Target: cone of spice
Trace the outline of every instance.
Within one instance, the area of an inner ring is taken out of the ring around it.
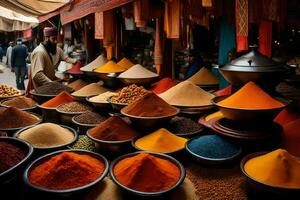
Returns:
[[[135,144],[139,149],[152,152],[163,153],[167,153],[176,151],[180,150],[184,148],[187,141],[187,139],[182,137],[177,136],[167,130],[163,128],[160,129],[150,134],[136,140]]]
[[[159,96],[171,105],[178,106],[192,107],[203,106],[208,106],[212,104],[210,99],[214,98],[214,95],[207,92],[197,86],[191,82],[189,81],[184,81],[171,88],[163,93],[159,94]]]
[[[28,177],[31,184],[44,188],[56,190],[63,190],[75,188],[80,187],[86,185],[95,181],[103,174],[105,167],[104,163],[100,160],[90,155],[81,153],[71,152],[62,152],[47,159],[42,162],[29,171]]]
[[[53,82],[49,82],[45,84],[42,86],[36,88],[35,91],[37,94],[52,95],[57,95],[61,92],[65,91],[69,93],[73,91],[73,89],[62,84],[54,81]]]
[[[110,97],[115,96],[119,93],[111,92],[108,91],[93,97],[89,99],[91,102],[100,103],[110,103],[107,101]]]
[[[74,120],[79,123],[84,124],[98,124],[106,119],[107,118],[91,111],[87,111],[79,115],[74,117]]]
[[[89,130],[89,135],[94,138],[99,140],[110,141],[121,141],[130,140],[139,135],[136,131],[129,127],[127,123],[119,117],[117,116],[112,116],[106,120],[95,127]]]
[[[286,149],[289,153],[295,156],[300,157],[300,137],[299,133],[300,123],[300,118],[297,119],[288,123],[284,125],[283,126],[282,143],[282,147]]]
[[[124,57],[124,58],[117,63],[118,65],[124,68],[128,69],[132,67],[133,66],[135,65],[128,59]]]
[[[151,71],[145,68],[139,64],[136,64],[129,69],[119,75],[118,78],[138,79],[151,78],[160,76],[158,74],[154,73]]]
[[[177,84],[174,80],[168,77],[166,78],[164,78],[157,82],[153,84],[152,85],[151,89],[149,90],[155,93],[156,94],[160,94],[166,91],[171,88]]]
[[[176,116],[177,117],[172,118],[169,125],[167,127],[168,130],[173,133],[177,135],[178,134],[180,135],[192,133],[202,130],[203,126],[197,123],[196,122],[189,118]]]
[[[260,156],[255,157],[247,161],[244,166],[244,169],[247,174],[254,179],[260,182],[274,186],[285,188],[295,188],[300,189],[300,165],[299,158],[295,157],[291,155],[285,150],[281,149],[276,150],[271,152]]]
[[[103,54],[102,54],[97,57],[97,58],[87,65],[79,69],[82,71],[87,72],[93,72],[94,70],[95,69],[99,67],[99,66],[103,66],[107,61]]]
[[[193,83],[197,85],[215,85],[219,84],[219,82],[216,76],[213,75],[211,71],[204,67],[203,66],[200,70],[191,77],[188,80]]]
[[[53,98],[42,104],[43,107],[50,108],[55,108],[65,103],[71,102],[75,101],[74,97],[73,97],[66,92],[62,91],[64,92],[62,92]]]
[[[147,117],[158,117],[169,116],[173,115],[177,113],[177,109],[170,105],[154,93],[147,93],[145,95],[133,102],[128,105],[121,110],[123,113],[134,116]]]
[[[25,158],[27,154],[24,150],[17,146],[8,142],[4,141],[0,141],[0,174],[5,171],[16,165],[22,161]]]
[[[67,73],[72,74],[79,75],[84,73],[79,69],[84,66],[82,64],[81,62],[76,62],[76,64],[71,67],[71,68],[67,70]]]
[[[230,95],[232,92],[232,85],[230,85],[226,87],[215,92],[213,93],[218,96],[226,95]]]
[[[243,86],[243,87],[233,94],[227,98],[219,102],[218,101],[218,105],[231,108],[242,109],[270,109],[284,107],[285,105],[279,101],[273,98],[265,92],[258,86],[253,82],[248,82],[248,83]]]
[[[281,126],[285,126],[286,125],[290,122],[295,121],[295,120],[300,119],[300,115],[299,113],[289,109],[283,109],[276,117],[274,120],[274,122],[276,122],[280,124]]]
[[[123,185],[129,188],[137,191],[146,192],[157,192],[166,190],[174,186],[178,181],[180,177],[180,169],[172,162],[166,159],[153,155],[145,153],[141,153],[121,160],[116,163],[113,169],[113,174],[118,181]]]
[[[3,104],[3,105],[11,107],[15,107],[21,109],[25,109],[34,107],[38,104],[32,99],[27,97],[21,96],[20,97],[16,97],[12,99],[7,100],[1,103]]]
[[[108,61],[105,65],[101,66],[94,70],[95,72],[102,73],[117,73],[122,72],[126,70],[127,70],[127,69],[121,66],[120,66],[113,61]]]
[[[28,126],[38,123],[40,120],[39,118],[34,115],[14,107],[10,107],[0,112],[0,129],[18,128],[22,128]]]
[[[109,90],[98,83],[92,83],[90,84],[86,86],[85,86],[77,91],[73,92],[72,95],[78,97],[87,97],[97,95],[108,91]]]
[[[75,92],[76,91],[84,87],[85,86],[89,84],[81,79],[78,79],[68,84],[68,87],[72,88]]]
[[[143,96],[147,93],[149,93],[149,91],[143,88],[145,87],[141,86],[138,86],[134,84],[123,88],[117,95],[112,97],[111,100],[114,103],[130,103]]]
[[[18,138],[19,138],[28,142],[33,146],[37,148],[48,148],[60,146],[67,144],[74,140],[74,134],[69,130],[58,125],[51,123],[43,123],[25,130],[18,134]]]

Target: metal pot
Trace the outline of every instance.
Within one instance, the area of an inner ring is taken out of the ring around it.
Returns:
[[[289,72],[289,68],[283,63],[276,62],[270,58],[261,54],[257,50],[257,46],[252,46],[252,50],[248,53],[238,58],[227,64],[219,69],[224,78],[228,81],[234,85],[243,85],[249,81],[253,81],[262,86],[266,86],[270,88],[274,88]]]

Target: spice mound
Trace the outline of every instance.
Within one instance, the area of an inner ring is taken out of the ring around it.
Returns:
[[[113,61],[108,61],[107,63],[100,67],[99,67],[93,71],[100,73],[117,73],[122,72],[126,70],[127,70],[127,69],[117,64]]]
[[[131,61],[124,57],[124,58],[117,63],[118,65],[124,68],[128,69],[132,67],[133,66],[135,65],[131,62]]]
[[[88,85],[75,92],[72,93],[73,96],[83,97],[87,97],[97,95],[108,91],[109,90],[98,83],[92,83]]]
[[[65,103],[71,102],[75,101],[74,97],[73,97],[66,92],[62,92],[60,93],[56,96],[53,98],[42,104],[43,107],[50,108],[55,108]]]
[[[5,84],[0,84],[0,97],[11,97],[20,95],[20,91],[13,87]]]
[[[189,81],[184,81],[171,88],[165,92],[158,95],[160,96],[160,97],[170,104],[176,106],[185,106],[189,107],[198,106],[207,106],[212,105],[211,100],[214,96],[214,95],[207,92],[197,86],[191,82]]]
[[[79,69],[82,71],[87,72],[92,72],[92,71],[100,66],[103,66],[107,61],[104,55],[102,54],[97,57],[97,58],[87,65]]]
[[[74,134],[70,131],[67,129],[55,124],[51,123],[43,123],[28,129],[22,132],[17,137],[28,142],[34,146],[34,147],[41,148],[54,147],[64,145],[70,143],[74,138]]]
[[[281,149],[276,150],[271,152],[251,159],[246,162],[244,166],[244,169],[247,174],[254,179],[263,183],[285,188],[300,188],[300,165],[299,158],[295,157],[291,155],[285,150]]]
[[[180,150],[184,148],[187,141],[187,139],[175,135],[163,128],[160,129],[150,134],[138,139],[135,143],[136,146],[140,149],[147,151],[162,153],[166,153]]]
[[[197,85],[214,85],[219,84],[219,82],[216,76],[213,75],[211,71],[204,67],[202,67],[198,72],[188,79],[188,80]]]
[[[152,155],[146,153],[143,153],[121,160],[116,164],[113,170],[114,175],[119,182],[125,186],[129,188],[137,191],[146,192],[157,192],[166,190],[174,186],[178,181],[180,177],[180,169],[172,162],[168,160]]]
[[[69,93],[73,91],[73,89],[62,84],[54,81],[53,82],[49,82],[45,84],[42,86],[36,88],[35,91],[37,94],[52,95],[56,95],[63,91],[65,91]]]
[[[136,131],[129,127],[127,123],[119,117],[117,116],[112,116],[106,120],[90,130],[90,136],[91,136],[96,139],[108,141],[121,141],[133,139],[135,137],[139,135]]]
[[[78,138],[78,139],[75,144],[70,147],[73,149],[79,149],[86,150],[94,152],[96,152],[96,148],[94,143],[88,136],[84,135],[80,135]]]
[[[113,96],[111,99],[112,102],[115,103],[126,103],[128,104],[132,102],[141,97],[147,93],[149,93],[149,91],[145,89],[143,88],[145,87],[134,85],[134,84],[127,87],[125,87],[119,92],[118,92],[117,96]]]
[[[40,121],[40,119],[34,115],[31,114],[27,112],[17,109],[19,108],[12,107],[8,107],[10,108],[6,108],[4,111],[0,112],[0,128],[4,129],[11,128],[22,128],[27,126],[32,125]]]
[[[203,128],[203,126],[197,123],[191,119],[189,118],[184,117],[180,117],[176,116],[177,117],[172,118],[169,125],[168,125],[167,129],[171,132],[175,134],[187,134],[199,131]]]
[[[91,102],[98,103],[110,103],[106,100],[109,98],[113,96],[115,96],[118,94],[114,92],[108,92],[110,91],[103,93],[93,97],[89,99]]]
[[[156,94],[160,94],[166,91],[171,88],[177,84],[173,79],[169,78],[164,78],[159,81],[153,84],[152,85],[151,89],[149,90],[155,93]]]
[[[35,106],[36,106],[37,103],[33,100],[31,98],[23,97],[25,96],[22,96],[18,97],[4,101],[4,102],[1,103],[6,106],[15,107],[21,109],[31,108]]]
[[[79,153],[69,152],[64,152],[56,155],[38,165],[29,172],[29,181],[34,185],[45,188],[49,189],[58,190],[62,190],[80,187],[86,185],[95,181],[101,176],[104,171],[104,163],[92,156]]]
[[[84,124],[97,124],[105,120],[107,118],[91,111],[87,111],[79,115],[74,117],[74,120],[79,123]]]
[[[89,84],[81,79],[77,79],[79,80],[76,80],[68,84],[67,86],[71,88],[76,91],[82,88],[87,85]]]
[[[70,113],[80,112],[84,112],[90,110],[88,111],[92,111],[92,108],[89,106],[85,104],[78,102],[71,102],[63,104],[56,109],[59,111]]]
[[[300,136],[299,132],[300,126],[300,118],[299,118],[296,120],[288,123],[283,126],[283,131],[284,129],[282,136],[282,146],[291,154],[295,156],[300,157]]]
[[[122,73],[118,76],[118,78],[122,78],[137,79],[149,78],[158,77],[159,75],[145,68],[139,64],[136,64],[126,71]]]
[[[215,112],[206,116],[205,118],[205,122],[206,120],[207,122],[213,119],[223,117],[223,115],[221,111],[216,111],[218,112]]]
[[[27,154],[24,150],[17,146],[8,142],[0,141],[0,174],[5,171],[16,165],[20,162],[25,158]]]
[[[253,82],[249,82],[240,89],[229,97],[219,102],[218,101],[218,105],[231,108],[244,109],[270,109],[282,107],[286,106],[282,103],[273,98],[265,92],[258,86]]]
[[[157,117],[170,116],[176,114],[177,110],[177,109],[173,107],[166,102],[155,94],[153,93],[147,93],[142,97],[131,103],[122,109],[123,112],[129,115],[145,117]]]
[[[232,157],[236,155],[240,152],[240,147],[226,140],[219,136],[215,135],[204,135],[206,136],[201,136],[197,138],[193,139],[188,143],[188,147],[190,151],[202,157],[213,159],[217,159],[228,158]]]

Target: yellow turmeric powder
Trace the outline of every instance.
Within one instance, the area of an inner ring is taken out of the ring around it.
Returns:
[[[102,73],[115,73],[122,72],[126,70],[127,69],[117,64],[113,61],[108,61],[105,65],[101,66],[96,69],[95,68],[95,72]]]
[[[134,65],[131,61],[124,57],[124,58],[117,63],[118,65],[124,68],[128,69],[132,67]]]
[[[244,164],[244,169],[249,176],[258,181],[268,184],[281,187],[288,188],[300,188],[300,160],[290,154],[286,150],[280,149],[273,151],[264,155],[253,158],[247,161],[245,165]]]
[[[229,97],[217,103],[221,106],[233,108],[244,109],[269,109],[282,107],[285,105],[284,104],[271,97],[258,86],[253,82],[249,82],[245,85],[239,90],[233,94]]]
[[[223,115],[221,111],[216,111],[218,112],[215,112],[206,116],[205,119],[205,121],[210,121],[212,119],[220,117],[223,117]]]
[[[154,132],[139,139],[135,142],[135,145],[140,149],[152,152],[166,153],[176,151],[184,148],[187,141],[187,139],[175,135],[163,128],[160,129]]]

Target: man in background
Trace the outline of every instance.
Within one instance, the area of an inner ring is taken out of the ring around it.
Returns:
[[[11,72],[14,72],[14,69],[12,68],[11,61],[11,56],[14,43],[12,40],[10,43],[9,41],[9,47],[7,48],[6,55],[6,59],[7,57],[6,63],[9,68],[11,68]]]
[[[27,74],[26,60],[28,53],[27,48],[23,45],[22,44],[22,39],[18,38],[17,40],[17,44],[16,46],[12,48],[11,59],[11,65],[15,72],[16,78],[16,84],[18,89],[21,90],[25,90],[25,86],[24,83],[26,72]]]

